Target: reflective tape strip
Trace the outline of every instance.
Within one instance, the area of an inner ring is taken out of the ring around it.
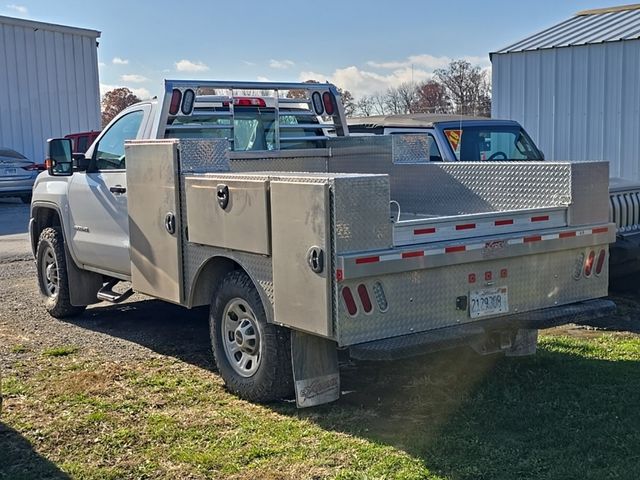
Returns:
[[[419,250],[403,252],[397,252],[375,256],[362,257],[354,259],[357,265],[420,257],[477,250],[482,249],[487,247],[487,242],[464,245],[455,245],[425,250]],[[540,235],[534,235],[508,239],[506,245],[516,245],[541,241],[554,240],[594,234],[607,233],[610,229],[607,227],[597,227],[599,228],[570,231]]]

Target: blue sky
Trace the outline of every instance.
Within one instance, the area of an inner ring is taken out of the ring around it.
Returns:
[[[488,53],[561,21],[581,10],[621,4],[614,1],[537,0],[524,2],[512,0],[457,1],[399,0],[382,2],[353,0],[315,2],[267,1],[217,1],[189,0],[180,2],[121,0],[0,0],[0,14],[94,29],[102,32],[99,42],[100,80],[102,90],[125,85],[143,97],[160,93],[162,78],[204,78],[226,80],[261,80],[295,81],[309,79],[329,80],[359,96],[383,90],[402,81],[427,79],[435,68],[446,65],[450,59],[465,58],[485,68],[490,67]]]

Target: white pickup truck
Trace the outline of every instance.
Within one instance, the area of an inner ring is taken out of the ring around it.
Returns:
[[[230,390],[249,400],[268,401],[294,394],[301,408],[335,400],[340,394],[337,353],[341,348],[357,359],[385,359],[467,344],[481,353],[534,354],[538,329],[608,314],[615,306],[602,298],[607,294],[608,244],[614,240],[615,228],[608,220],[607,163],[573,164],[562,162],[430,162],[430,136],[419,134],[351,137],[337,89],[329,84],[291,84],[199,81],[166,81],[163,99],[130,106],[112,121],[83,156],[72,160],[70,140],[49,140],[48,170],[36,181],[31,209],[30,232],[40,286],[48,310],[55,318],[81,314],[87,305],[100,301],[121,302],[134,291],[190,308],[210,304],[210,332],[215,362]],[[119,292],[113,289],[121,281],[130,282],[130,288]],[[203,88],[216,90],[215,95],[199,95]],[[329,128],[335,129],[337,137],[326,137]]]

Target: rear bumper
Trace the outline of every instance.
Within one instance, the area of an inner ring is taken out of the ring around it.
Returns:
[[[493,318],[467,324],[369,342],[350,346],[349,351],[351,357],[360,360],[389,360],[414,356],[464,345],[481,338],[489,332],[502,330],[529,329],[544,329],[571,323],[587,324],[592,320],[607,316],[615,311],[616,305],[611,301],[603,299],[595,299],[562,306],[547,308],[534,311]]]

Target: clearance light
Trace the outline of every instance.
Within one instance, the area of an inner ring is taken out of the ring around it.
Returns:
[[[312,102],[314,109],[314,110],[317,115],[321,115],[325,112],[324,111],[323,101],[320,93],[316,91],[312,95]]]
[[[333,115],[335,111],[334,104],[334,100],[333,95],[329,92],[324,92],[322,96],[323,103],[324,107],[324,109],[327,115]]]
[[[598,256],[596,263],[595,274],[599,276],[602,272],[603,268],[605,264],[606,255],[606,251],[603,249],[601,249]]]
[[[592,249],[589,254],[585,263],[584,272],[585,277],[590,277],[593,269],[595,257],[595,253]]]
[[[182,93],[179,89],[175,89],[173,90],[169,109],[169,114],[174,115],[176,115],[179,111],[182,98]]]
[[[181,110],[184,115],[190,115],[193,111],[195,99],[195,92],[191,89],[186,89],[183,95]]]
[[[354,298],[350,288],[345,286],[342,290],[342,295],[348,312],[350,316],[355,316],[357,313],[357,306]]]
[[[372,304],[366,285],[360,284],[357,289],[363,308],[365,313],[370,313],[372,310]]]

